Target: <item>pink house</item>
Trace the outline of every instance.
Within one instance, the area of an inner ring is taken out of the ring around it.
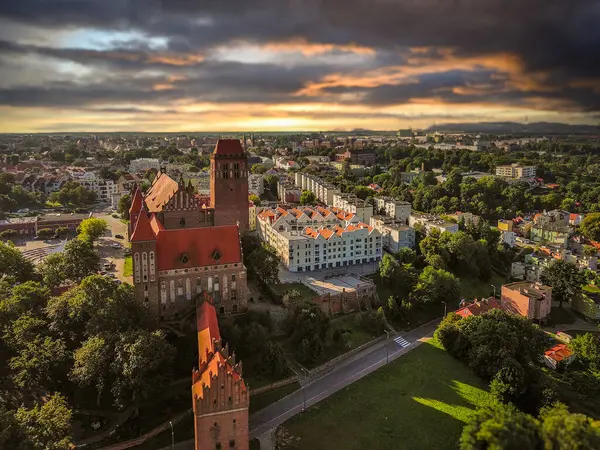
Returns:
[[[508,312],[521,315],[529,319],[543,322],[550,313],[552,297],[552,288],[537,282],[520,281],[503,285],[501,293],[501,307]]]

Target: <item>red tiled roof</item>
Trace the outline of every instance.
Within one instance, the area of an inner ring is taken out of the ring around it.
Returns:
[[[566,344],[558,344],[545,352],[546,356],[558,362],[569,357],[573,354]]]
[[[149,212],[162,212],[164,205],[169,201],[179,188],[179,184],[174,180],[164,173],[159,172],[156,177],[152,185],[144,197],[145,202]]]
[[[150,220],[143,209],[140,213],[130,240],[131,242],[148,241],[155,240],[156,238],[155,234],[151,225]]]
[[[486,300],[474,302],[456,311],[455,314],[456,314],[465,318],[469,316],[477,316],[487,312],[493,309],[499,309],[500,307],[496,300],[492,297]]]
[[[245,153],[240,142],[238,139],[219,139],[215,147],[214,154],[224,155],[235,154],[241,154]]]
[[[200,365],[204,362],[208,362],[208,355],[214,352],[213,340],[221,340],[216,311],[213,305],[205,299],[197,309],[197,321],[198,343]]]
[[[129,211],[130,215],[133,214],[137,214],[140,210],[142,206],[142,200],[143,202],[142,196],[140,190],[136,187],[132,201],[131,207],[130,207]]]
[[[216,265],[238,263],[242,261],[240,240],[238,227],[234,225],[199,228],[169,230],[159,231],[157,238],[157,244],[158,270],[167,270],[192,268]],[[187,255],[187,263],[183,263],[183,255]],[[218,262],[213,258],[218,251]]]
[[[159,221],[155,214],[152,214],[150,221],[150,224],[153,231],[156,236],[161,231],[162,231],[166,230],[162,223]]]

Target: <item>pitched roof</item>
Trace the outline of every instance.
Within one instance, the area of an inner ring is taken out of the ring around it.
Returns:
[[[499,309],[500,307],[495,298],[491,297],[480,301],[476,301],[463,307],[455,312],[458,315],[464,318],[470,316],[477,316],[487,312],[493,309]]]
[[[237,225],[185,229],[165,230],[159,232],[157,238],[157,256],[158,270],[167,270],[192,268],[224,264],[241,263],[242,259],[239,232]]]
[[[217,318],[216,311],[213,305],[205,299],[197,309],[197,321],[198,343],[200,365],[204,362],[208,362],[210,353],[214,353],[213,339],[219,341],[221,338]]]
[[[149,212],[162,212],[165,204],[172,198],[179,188],[179,184],[174,180],[164,173],[159,172],[156,177],[152,185],[144,197],[145,202]]]
[[[559,362],[571,356],[573,353],[566,344],[558,344],[545,352],[545,356]]]
[[[224,155],[228,155],[235,154],[243,155],[244,151],[240,142],[238,139],[219,139],[215,147],[214,154]]]
[[[136,189],[133,196],[132,203],[129,210],[130,215],[133,214],[137,214],[140,210],[142,206],[142,202],[143,200],[142,195],[140,189],[136,187]]]
[[[145,210],[142,209],[141,213],[140,213],[130,240],[131,242],[148,241],[155,240],[156,236],[154,232],[147,214],[146,214]]]

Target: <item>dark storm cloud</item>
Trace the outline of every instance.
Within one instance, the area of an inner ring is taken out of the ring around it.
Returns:
[[[366,90],[352,88],[353,92],[363,93],[366,102],[377,104],[400,102],[429,95],[459,102],[487,100],[517,104],[527,97],[569,100],[576,103],[584,110],[600,110],[600,102],[594,89],[600,82],[600,58],[596,57],[600,47],[600,3],[596,0],[281,0],[56,0],[0,1],[0,16],[17,22],[60,29],[67,27],[94,27],[102,29],[136,30],[167,38],[167,51],[202,54],[216,45],[242,40],[258,43],[281,42],[296,38],[305,38],[308,42],[345,45],[352,43],[375,48],[379,54],[374,64],[395,63],[396,51],[412,47],[453,47],[458,57],[472,57],[503,53],[519,55],[525,75],[546,73],[545,86],[525,92],[490,92],[484,96],[455,94],[452,90],[452,81],[458,86],[469,85],[465,79],[451,79],[445,74],[431,75],[441,80],[421,78],[417,84],[383,86]],[[260,69],[240,67],[238,73],[224,73],[223,81],[235,87],[229,94],[224,88],[212,93],[186,85],[182,90],[219,101],[226,101],[237,93],[239,101],[252,101],[264,94],[265,86],[276,92],[265,101],[279,101],[304,81],[317,79],[328,71],[314,66],[312,76],[302,74],[294,78],[284,71],[267,73],[264,77],[251,71]],[[59,55],[94,65],[107,54],[70,52]],[[139,43],[120,43],[121,49],[134,53],[139,51]],[[201,75],[196,77],[212,89],[214,79]],[[125,69],[143,61],[124,60],[118,63]],[[445,56],[426,50],[424,55],[439,59]],[[249,90],[236,90],[238,85],[249,80]],[[585,87],[573,87],[573,83],[587,80]],[[333,88],[338,92],[348,92],[341,88]]]

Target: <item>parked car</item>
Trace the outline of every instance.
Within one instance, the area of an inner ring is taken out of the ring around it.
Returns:
[[[117,243],[113,243],[112,245],[111,243],[111,247],[115,249],[120,249],[121,247],[121,245]]]
[[[103,265],[103,266],[105,270],[109,270],[113,268],[114,264],[112,262],[108,262]]]
[[[124,239],[124,236],[120,234],[116,234],[115,237],[115,238],[120,239]]]

